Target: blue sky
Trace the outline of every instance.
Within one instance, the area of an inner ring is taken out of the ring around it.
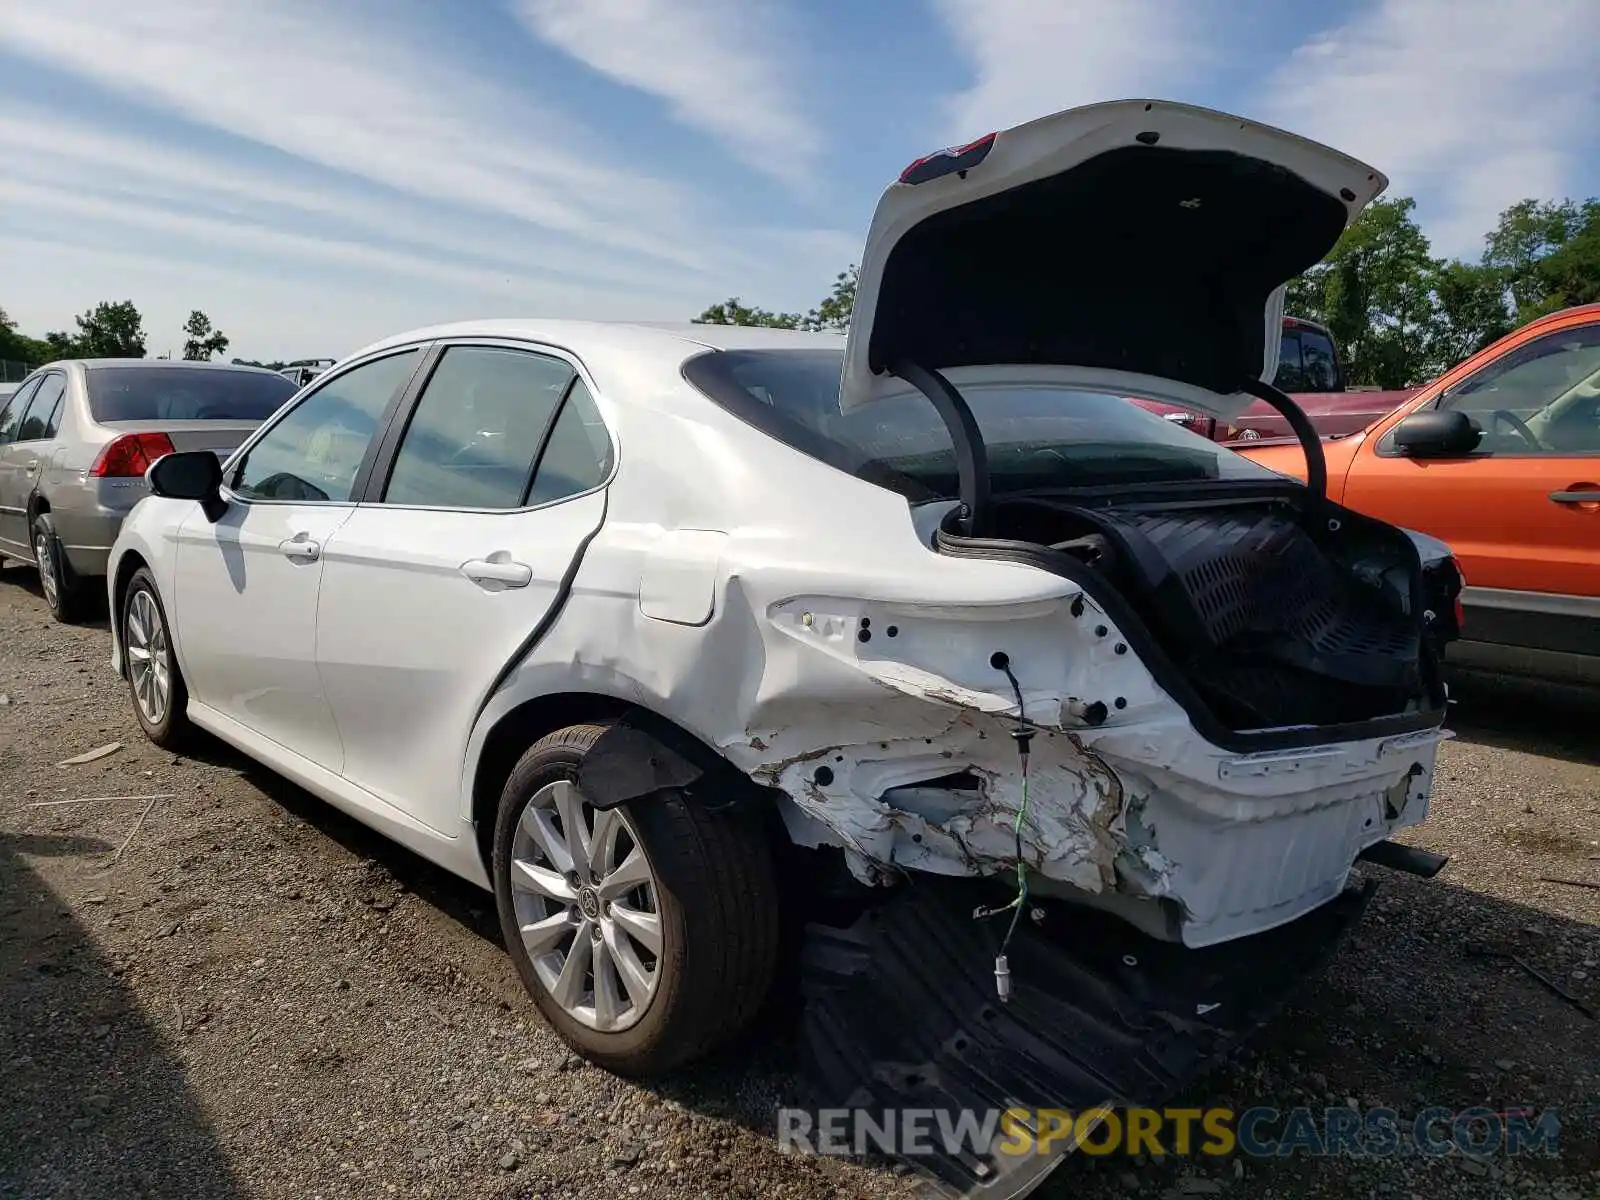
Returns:
[[[435,320],[516,315],[683,320],[730,293],[772,308],[809,308],[857,252],[880,189],[914,156],[1054,110],[1103,99],[1148,95],[1205,104],[1280,124],[1368,160],[1391,176],[1391,193],[1414,195],[1436,252],[1475,257],[1497,211],[1524,196],[1600,195],[1600,3],[1595,0],[1275,0],[280,0],[0,0],[0,305],[35,335],[102,299],[132,298],[145,314],[152,354],[178,348],[187,311],[203,307],[246,357],[342,356],[369,340]]]

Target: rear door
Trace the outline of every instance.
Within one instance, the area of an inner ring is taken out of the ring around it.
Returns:
[[[1484,430],[1478,452],[1456,460],[1415,460],[1395,451],[1391,426],[1349,474],[1343,501],[1350,507],[1437,536],[1453,546],[1467,577],[1468,630],[1471,638],[1578,654],[1600,654],[1600,321],[1552,330],[1513,346],[1445,390],[1435,405],[1464,411]]]
[[[463,754],[473,721],[491,690],[562,602],[570,568],[605,517],[605,493],[614,459],[611,439],[576,362],[559,351],[517,345],[456,343],[440,351],[408,417],[397,418],[362,503],[327,541],[317,621],[317,663],[344,746],[344,776],[436,830],[455,835]]]

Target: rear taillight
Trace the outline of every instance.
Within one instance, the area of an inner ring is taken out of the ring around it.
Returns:
[[[166,434],[158,432],[120,434],[105,445],[95,459],[88,472],[91,477],[142,477],[151,464],[163,456],[174,452],[174,446]]]

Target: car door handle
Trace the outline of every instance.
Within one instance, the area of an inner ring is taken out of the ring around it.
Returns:
[[[509,560],[475,559],[463,563],[460,570],[469,579],[481,585],[497,585],[507,588],[518,588],[527,586],[532,580],[532,568],[526,564]]]
[[[29,473],[36,472],[39,468],[40,464],[38,459],[30,460],[26,463],[26,469]]]
[[[309,562],[317,560],[320,554],[320,544],[313,540],[298,537],[284,540],[278,544],[278,548],[282,554],[289,558]]]
[[[1600,506],[1600,488],[1589,488],[1591,489],[1557,491],[1550,493],[1549,499],[1556,503],[1566,505],[1591,505]]]

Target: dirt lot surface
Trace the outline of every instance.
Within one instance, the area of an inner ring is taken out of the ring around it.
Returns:
[[[722,1058],[652,1090],[625,1084],[570,1057],[538,1018],[497,945],[492,902],[217,745],[195,760],[160,752],[142,740],[120,681],[108,670],[105,627],[66,628],[50,621],[30,571],[0,571],[0,1197],[121,1197],[875,1197],[906,1193],[911,1181],[883,1168],[782,1155],[774,1148],[774,1109],[786,1087],[787,1027],[775,1019]],[[1193,1104],[1390,1106],[1409,1116],[1428,1106],[1562,1109],[1559,1158],[1165,1161],[1068,1159],[1040,1196],[1524,1197],[1589,1200],[1600,1195],[1600,1025],[1508,960],[1473,956],[1475,944],[1511,951],[1591,1008],[1600,1008],[1600,890],[1539,881],[1542,875],[1600,881],[1600,702],[1538,688],[1463,687],[1429,822],[1414,840],[1455,858],[1431,883],[1372,868],[1383,886],[1358,935],[1248,1058],[1187,1099]],[[61,767],[60,760],[116,742],[121,748],[90,763]]]

